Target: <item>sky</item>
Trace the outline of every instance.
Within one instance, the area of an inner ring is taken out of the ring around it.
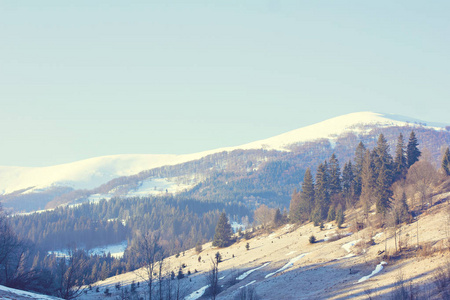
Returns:
[[[273,136],[337,116],[357,111],[373,111],[404,115],[426,121],[450,123],[450,90],[448,86],[450,71],[450,1],[230,1],[115,1],[111,0],[83,1],[41,1],[0,0],[0,166],[47,166],[100,156],[118,154],[184,154],[243,144]]]

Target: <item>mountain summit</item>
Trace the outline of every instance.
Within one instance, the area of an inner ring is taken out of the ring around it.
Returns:
[[[180,170],[174,171],[179,165],[191,162],[208,160],[213,161],[213,166],[207,167],[217,170],[230,163],[230,159],[240,161],[243,166],[249,162],[254,161],[254,166],[266,161],[279,160],[281,154],[299,151],[298,147],[304,144],[328,140],[332,149],[338,139],[350,134],[354,135],[358,140],[375,133],[374,129],[378,131],[390,128],[402,128],[406,130],[424,130],[428,132],[448,134],[443,124],[434,124],[430,127],[424,122],[414,119],[396,115],[370,112],[358,112],[336,117],[273,137],[238,146],[223,148],[191,154],[179,155],[155,155],[151,154],[131,155],[117,155],[98,157],[60,165],[45,167],[0,167],[0,201],[10,203],[26,198],[27,202],[34,203],[31,209],[41,208],[55,197],[76,190],[86,189],[91,190],[119,177],[138,176],[134,185],[126,187],[127,193],[114,192],[114,196],[142,196],[164,192],[176,193],[190,189],[206,178],[206,166],[201,166],[179,177]],[[170,167],[173,174],[169,176],[156,176],[150,172],[148,178],[153,178],[150,182],[138,174],[144,171]],[[237,150],[249,152],[244,159],[230,154]],[[277,152],[261,158],[261,153],[255,155],[254,151],[273,151]],[[41,197],[36,201],[36,194],[45,195],[45,200]],[[100,198],[104,196],[105,188],[101,188]],[[91,193],[84,193],[82,197],[88,198]],[[20,208],[28,210],[27,205]],[[197,179],[188,181],[188,177]],[[296,158],[301,159],[301,155]]]

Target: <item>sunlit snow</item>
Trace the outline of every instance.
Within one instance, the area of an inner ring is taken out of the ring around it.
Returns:
[[[302,258],[309,253],[304,253],[292,259],[286,264],[281,268],[274,272],[270,273],[265,276],[265,278],[268,278],[289,268],[293,266],[295,262],[296,262]]]
[[[363,277],[358,280],[358,284],[359,283],[363,282],[367,280],[373,276],[377,274],[383,269],[383,265],[387,265],[387,263],[383,261],[381,263],[376,266],[375,270],[369,275]]]

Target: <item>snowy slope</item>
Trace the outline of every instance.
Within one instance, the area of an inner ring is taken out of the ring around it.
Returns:
[[[136,174],[142,171],[167,165],[174,165],[202,158],[208,155],[224,151],[257,149],[288,151],[290,145],[311,141],[324,138],[333,139],[346,132],[353,132],[357,134],[362,134],[368,131],[373,126],[381,127],[400,126],[420,126],[417,120],[395,115],[391,115],[369,112],[361,112],[344,115],[315,124],[288,132],[274,137],[235,147],[222,148],[198,153],[183,155],[154,155],[150,154],[134,155],[117,155],[100,157],[54,166],[36,168],[22,167],[0,167],[0,194],[8,194],[21,189],[34,188],[27,191],[29,193],[37,190],[54,186],[67,186],[76,189],[91,189],[109,181],[114,178]],[[437,130],[444,130],[444,127],[427,127]]]
[[[16,289],[10,288],[0,285],[0,299],[22,300],[29,299],[35,299],[50,300],[61,299],[55,297],[39,294],[34,293]]]

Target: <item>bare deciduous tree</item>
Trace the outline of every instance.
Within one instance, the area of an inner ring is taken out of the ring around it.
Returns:
[[[68,256],[61,258],[58,265],[57,276],[57,295],[64,299],[74,299],[81,295],[83,291],[82,287],[83,285],[83,276],[85,269],[87,265],[85,254],[83,250],[78,250],[74,247],[69,247],[68,252]]]
[[[254,218],[257,224],[258,225],[262,225],[263,227],[264,228],[272,222],[274,218],[275,210],[276,209],[271,209],[265,205],[261,205],[255,210],[254,214]]]
[[[153,299],[152,298],[154,276],[153,274],[156,268],[157,258],[158,254],[161,250],[158,244],[159,237],[156,235],[149,232],[146,234],[139,237],[137,242],[132,249],[133,253],[137,256],[140,261],[144,274],[137,272],[137,275],[141,277],[147,283],[149,296],[149,300]]]
[[[434,166],[429,162],[425,160],[420,160],[410,167],[407,174],[407,183],[413,187],[414,193],[419,195],[421,203],[421,208],[423,209],[426,202],[431,200],[431,193],[433,185],[436,182],[438,174]]]
[[[219,270],[218,268],[219,262],[218,260],[211,259],[211,268],[209,272],[208,271],[207,279],[209,286],[211,299],[215,300],[216,297],[219,292],[218,276]]]

